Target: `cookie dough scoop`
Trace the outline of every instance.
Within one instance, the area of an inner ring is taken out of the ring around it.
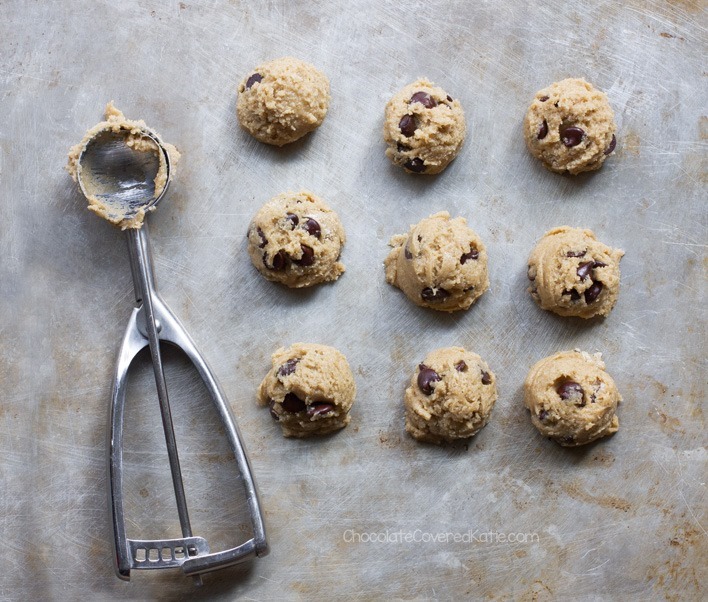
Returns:
[[[110,411],[108,463],[111,519],[114,537],[116,572],[121,579],[129,580],[131,569],[156,569],[179,568],[201,585],[200,574],[238,563],[254,556],[265,556],[268,551],[262,514],[250,466],[231,410],[214,376],[189,335],[159,295],[156,288],[145,215],[155,208],[166,192],[170,181],[172,159],[179,156],[174,148],[162,142],[157,134],[142,122],[126,120],[122,113],[109,104],[106,111],[106,120],[89,130],[81,143],[70,150],[68,169],[89,201],[89,208],[127,231],[136,303],[126,329],[119,354],[112,390]],[[246,491],[254,536],[238,546],[211,554],[207,540],[192,533],[160,350],[160,341],[179,347],[193,364],[209,392],[222,423]],[[181,530],[182,538],[142,540],[128,539],[123,504],[123,430],[128,371],[138,353],[147,345],[150,350]]]

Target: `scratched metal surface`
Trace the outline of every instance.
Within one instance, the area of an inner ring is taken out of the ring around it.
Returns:
[[[706,13],[699,2],[337,2],[126,2],[0,2],[0,187],[3,210],[0,239],[0,599],[172,599],[193,593],[193,583],[179,573],[135,572],[130,584],[113,577],[105,494],[105,425],[113,361],[134,297],[123,235],[88,212],[64,169],[66,150],[96,121],[110,98],[132,118],[144,118],[184,153],[170,194],[150,220],[159,289],[192,334],[218,376],[238,418],[262,494],[272,554],[251,564],[208,576],[196,597],[260,599],[359,597],[525,599],[698,599],[706,595],[705,307],[706,177]],[[489,247],[491,289],[469,313],[447,316],[414,307],[384,282],[382,265],[389,237],[431,213],[443,209],[466,217]],[[337,283],[308,291],[291,292],[260,279],[244,253],[247,222],[259,206],[277,192],[301,187],[316,191],[338,211],[349,235],[343,256],[348,271]],[[575,347],[601,352],[624,397],[617,436],[581,450],[563,450],[536,434],[521,403],[521,385],[529,365],[549,353]],[[286,441],[253,397],[275,347],[300,340],[327,343],[344,351],[355,371],[359,393],[349,428],[324,440]],[[461,344],[484,356],[498,376],[500,396],[489,425],[470,444],[439,448],[415,444],[403,431],[402,395],[411,371],[430,349]],[[604,242],[625,248],[620,301],[609,319],[590,323],[561,319],[537,309],[525,291],[525,257],[542,232],[561,223],[591,227]],[[536,89],[567,76],[584,76],[608,93],[619,123],[618,151],[598,174],[566,179],[546,172],[525,152],[520,121]],[[248,535],[243,498],[213,413],[196,378],[179,355],[169,354],[168,376],[195,529],[218,548]],[[310,61],[330,75],[332,107],[320,130],[283,151],[258,144],[239,129],[235,116],[236,82],[259,62],[289,53]],[[381,139],[383,106],[392,93],[422,74],[461,99],[470,127],[462,153],[443,175],[430,179],[407,176],[388,165]],[[178,534],[150,370],[143,361],[131,387],[126,439],[128,532],[135,538]],[[352,542],[353,533],[469,533],[467,542]],[[531,534],[528,542],[505,542],[487,532]]]

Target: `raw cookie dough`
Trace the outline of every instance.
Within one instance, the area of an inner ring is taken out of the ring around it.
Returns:
[[[530,369],[524,385],[524,404],[530,411],[533,424],[543,436],[551,438],[563,446],[570,447],[582,445],[616,432],[620,426],[616,413],[618,404],[622,399],[613,380],[606,371],[600,353],[592,355],[576,350],[557,353],[538,362]]]
[[[605,95],[583,79],[565,79],[539,91],[527,112],[524,122],[524,135],[529,151],[551,171],[574,174],[599,169],[607,157],[614,151],[616,143],[614,114]]]
[[[406,419],[405,424],[406,431],[417,440],[438,444],[444,442],[473,436],[486,424],[497,398],[496,379],[486,363],[476,354],[459,347],[440,348],[430,353],[412,376],[410,385],[405,392]]]
[[[386,154],[394,164],[404,167],[408,172],[430,174],[436,174],[444,170],[447,166],[458,154],[465,139],[466,129],[464,113],[460,102],[451,98],[442,88],[436,86],[426,79],[420,79],[405,87],[390,99],[385,110],[384,139],[388,146]]]
[[[171,175],[174,175],[174,168],[181,155],[174,146],[164,142],[158,134],[146,126],[144,120],[128,120],[121,111],[117,109],[111,100],[106,106],[104,120],[87,131],[80,143],[70,148],[66,168],[75,182],[78,182],[81,169],[79,158],[89,142],[100,133],[106,131],[118,132],[124,130],[128,132],[125,142],[132,150],[159,154],[159,168],[154,180],[154,198],[159,197],[167,183],[167,164],[163,154],[155,142],[144,134],[145,129],[159,139],[169,156]],[[85,181],[83,191],[89,203],[88,209],[124,230],[130,228],[141,228],[147,210],[141,208],[134,213],[127,214],[122,206],[113,205],[105,198],[93,193],[90,179]],[[148,207],[147,212],[155,209],[155,205]],[[89,174],[81,174],[84,180]]]
[[[279,282],[291,288],[299,288],[336,280],[346,269],[338,260],[346,238],[343,227],[336,213],[323,200],[305,190],[298,192],[281,193],[269,201],[257,212],[250,224],[247,235],[249,255],[253,264],[263,276],[269,280]]]
[[[258,404],[269,407],[272,418],[278,422],[285,437],[305,437],[329,433],[345,427],[350,421],[349,412],[355,398],[356,388],[352,372],[344,355],[332,347],[316,344],[296,343],[287,348],[280,348],[272,356],[272,368],[258,388]]]
[[[485,246],[475,232],[468,227],[464,218],[451,219],[448,212],[440,212],[422,220],[416,225],[412,225],[408,235],[395,235],[388,244],[393,247],[385,261],[386,281],[402,290],[411,301],[420,306],[450,312],[469,308],[488,288],[487,257]]]
[[[293,142],[317,128],[323,121],[327,112],[330,98],[330,88],[328,78],[312,65],[292,57],[284,57],[263,64],[255,68],[240,84],[238,90],[237,113],[241,126],[258,140],[265,143],[280,146]]]
[[[562,316],[574,316],[585,318],[608,315],[617,301],[620,283],[619,262],[625,251],[611,248],[598,241],[591,230],[563,226],[548,231],[536,246],[529,257],[527,274],[531,284],[529,291],[540,307]]]

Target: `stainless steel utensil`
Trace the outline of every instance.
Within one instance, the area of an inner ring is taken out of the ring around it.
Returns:
[[[147,225],[128,229],[128,243],[136,302],[121,344],[112,391],[110,411],[108,457],[110,510],[114,537],[116,572],[121,579],[129,580],[131,569],[162,569],[178,567],[201,583],[200,574],[238,563],[254,556],[261,557],[268,553],[263,517],[249,462],[232,412],[214,376],[185,329],[160,297],[156,289]],[[205,538],[193,535],[190,522],[160,351],[160,341],[170,343],[183,351],[193,364],[207,388],[221,420],[245,486],[253,529],[253,537],[238,546],[212,554]],[[126,534],[122,487],[123,467],[122,447],[127,377],[133,359],[148,344],[150,350],[182,534],[181,539],[130,540]],[[153,131],[143,128],[137,135],[156,151],[137,150],[126,142],[135,140],[135,130],[105,128],[86,143],[78,159],[77,177],[82,192],[105,200],[109,206],[130,218],[140,211],[154,208],[166,193],[171,175],[169,153]],[[161,190],[155,190],[156,177],[161,168],[166,168],[166,178]]]

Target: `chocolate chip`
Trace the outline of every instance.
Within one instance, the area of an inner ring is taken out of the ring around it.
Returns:
[[[256,231],[262,243],[258,245],[258,248],[264,248],[267,244],[267,239],[264,233],[260,227],[258,227]]]
[[[548,125],[546,120],[544,119],[542,123],[540,125],[538,129],[537,135],[537,139],[539,140],[543,139],[547,136],[548,132]]]
[[[277,374],[278,377],[285,377],[295,372],[296,366],[299,362],[301,358],[291,358],[279,367]]]
[[[558,108],[559,104],[559,103],[557,100],[554,104],[554,107],[557,108]]]
[[[449,95],[447,95],[446,98],[448,102],[453,102],[453,98]]]
[[[545,101],[549,100],[549,96],[545,96],[545,95],[537,99],[541,102],[547,102]]]
[[[574,437],[570,435],[560,438],[563,443],[573,443],[574,441]]]
[[[491,384],[491,377],[489,373],[483,370],[482,369],[481,376],[481,381],[483,385],[487,385]]]
[[[400,152],[405,152],[411,150],[411,147],[402,143],[398,142],[397,145],[397,150],[400,154]]]
[[[468,367],[464,360],[461,360],[455,364],[455,369],[459,372],[466,372],[468,368]]]
[[[286,219],[292,223],[293,229],[298,225],[299,221],[299,220],[298,216],[292,213],[287,213],[286,215]]]
[[[410,260],[411,258],[412,260],[413,256],[412,254],[406,246],[404,249],[404,254],[405,258]]]
[[[413,136],[417,128],[416,119],[411,115],[404,115],[399,122],[399,128],[401,132],[404,136],[409,137]]]
[[[262,77],[259,73],[253,73],[247,80],[245,87],[246,89],[250,89],[255,83],[261,82],[263,78]]]
[[[616,145],[616,138],[614,134],[613,135],[610,144],[606,150],[604,151],[604,155],[608,155],[612,153],[615,149]]]
[[[419,102],[425,107],[429,109],[433,108],[437,105],[437,101],[429,94],[420,90],[412,95],[409,102],[412,103]]]
[[[583,281],[589,276],[594,266],[594,261],[585,262],[580,264],[576,271],[579,278]]]
[[[269,400],[268,405],[270,413],[271,416],[274,420],[279,421],[279,416],[275,410],[274,411],[274,407],[275,403],[274,400]]]
[[[475,289],[474,285],[468,287],[464,289],[463,288],[463,292],[467,293],[473,291]]]
[[[574,381],[570,380],[565,380],[556,387],[556,391],[562,400],[569,400],[573,401],[578,400],[582,400],[583,392],[581,385]]]
[[[585,131],[579,127],[573,126],[565,126],[561,125],[559,132],[561,140],[566,147],[571,148],[580,144],[585,136]]]
[[[607,267],[607,264],[603,262],[597,261],[596,260],[593,264],[593,268],[606,267]]]
[[[429,302],[438,302],[443,300],[450,296],[450,293],[444,289],[440,288],[436,288],[426,287],[421,292],[421,296],[424,301]]]
[[[584,292],[585,301],[588,305],[592,303],[597,299],[601,292],[603,288],[603,284],[598,281],[593,281],[592,285]]]
[[[321,228],[319,223],[315,219],[307,217],[302,227],[311,235],[318,239],[322,238],[321,237]]]
[[[425,169],[425,165],[423,160],[417,157],[411,159],[404,163],[404,167],[410,171],[416,173],[422,173]]]
[[[561,293],[565,296],[570,295],[571,302],[572,301],[578,301],[581,297],[579,292],[575,289],[566,290]]]
[[[314,261],[314,250],[310,247],[306,245],[300,244],[301,248],[302,254],[300,259],[293,259],[292,262],[301,267],[305,267],[313,265]]]
[[[417,379],[417,383],[420,390],[426,395],[432,395],[434,388],[433,383],[441,380],[441,378],[435,370],[421,363],[419,366],[419,373]]]
[[[479,256],[478,250],[471,246],[469,252],[464,254],[460,258],[460,262],[463,266],[468,260],[477,260]]]
[[[305,410],[306,406],[305,402],[298,397],[293,393],[286,394],[282,403],[282,406],[285,411],[292,413],[296,413]]]
[[[579,258],[584,257],[587,251],[583,250],[584,251],[569,251],[566,253],[566,257],[574,257]]]
[[[267,256],[268,255],[264,254],[264,263],[268,269],[276,271],[282,271],[286,268],[288,257],[287,253],[281,249],[272,257],[272,264],[269,266],[266,260]]]
[[[544,409],[542,409],[539,413],[538,417],[540,421],[545,421],[548,415],[548,411]]]
[[[314,416],[327,414],[333,411],[335,406],[331,403],[325,402],[317,402],[319,403],[314,403],[307,408],[307,416]]]

